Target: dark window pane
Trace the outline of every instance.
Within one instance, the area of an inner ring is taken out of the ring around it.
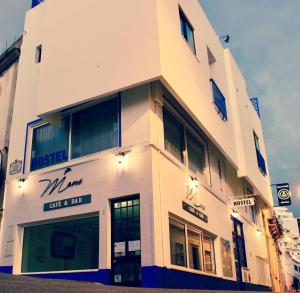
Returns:
[[[213,240],[209,236],[203,235],[203,246],[204,264],[204,269],[206,272],[213,273],[215,272],[214,261],[214,255]]]
[[[198,172],[203,173],[205,166],[205,149],[203,145],[192,135],[188,132],[187,133],[187,146],[188,156],[189,168],[194,172]]]
[[[31,156],[31,171],[54,165],[58,163],[64,162],[68,160],[69,136],[69,118],[66,118],[61,121],[61,127],[56,127],[49,124],[38,127],[33,129],[32,147]]]
[[[113,99],[75,113],[72,117],[72,158],[76,158],[118,146],[118,112],[117,99]]]
[[[170,219],[169,227],[170,229],[170,241],[171,259],[171,263],[175,265],[181,266],[185,266],[186,268],[186,255],[185,234],[185,230],[184,225],[172,219]]]
[[[180,9],[179,11],[180,17],[180,21],[181,33],[188,43],[190,47],[193,51],[195,54],[196,50],[195,51],[194,35],[193,28],[184,14]]]
[[[200,234],[196,232],[189,229],[188,232],[188,239],[189,263],[189,267],[197,270],[201,270],[202,269],[201,262],[201,249],[200,238]]]
[[[179,160],[183,163],[184,139],[184,134],[182,125],[164,108],[164,133],[165,145],[165,149],[173,155]]]
[[[74,220],[24,228],[23,248],[22,267],[22,273],[39,272],[44,272],[74,270],[97,269],[99,260],[99,217],[91,217],[87,218]]]

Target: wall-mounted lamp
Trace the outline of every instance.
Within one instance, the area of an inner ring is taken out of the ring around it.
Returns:
[[[220,39],[224,39],[225,44],[226,43],[229,43],[230,39],[230,35],[228,34],[220,37],[218,38]]]
[[[239,216],[239,212],[237,210],[233,209],[232,208],[231,215],[235,218],[237,218]]]
[[[262,234],[262,230],[259,228],[257,228],[256,233],[257,237],[260,237]]]
[[[128,153],[129,155],[130,150],[128,151],[120,152],[117,154],[116,155],[116,161],[117,165],[123,166],[121,165],[123,165],[127,162],[128,158]]]
[[[23,189],[26,181],[28,179],[24,178],[20,178],[17,182],[17,184],[19,189]]]

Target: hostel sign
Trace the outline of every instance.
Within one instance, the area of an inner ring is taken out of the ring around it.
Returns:
[[[244,199],[240,199],[232,200],[232,206],[235,207],[240,207],[251,206],[255,205],[255,201],[254,198],[248,198]]]
[[[287,206],[291,205],[291,194],[290,190],[289,185],[288,183],[281,183],[276,185],[278,200],[279,206]]]

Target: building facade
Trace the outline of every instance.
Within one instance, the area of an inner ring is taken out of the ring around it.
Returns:
[[[87,280],[117,285],[151,287],[208,289],[271,290],[271,284],[266,237],[263,227],[262,210],[272,207],[272,202],[263,136],[260,120],[247,94],[246,83],[229,50],[223,48],[197,0],[145,0],[105,1],[91,0],[87,6],[84,1],[58,0],[47,0],[27,12],[12,126],[9,162],[23,161],[22,172],[7,177],[4,215],[0,246],[0,270],[15,274],[33,275],[42,277]],[[232,199],[247,199],[254,198],[254,205],[233,208]]]
[[[15,93],[17,78],[18,66],[18,62],[20,54],[20,48],[23,39],[19,38],[8,48],[0,55],[0,228],[1,230],[1,225],[3,210],[3,203],[5,183],[7,164],[7,158],[9,145],[9,141],[12,117]]]
[[[295,289],[295,283],[298,283],[298,289],[300,286],[300,242],[299,235],[298,222],[297,218],[294,218],[293,213],[289,212],[288,208],[284,207],[275,207],[274,209],[276,217],[281,227],[284,236],[277,240],[278,247],[281,253],[280,258],[282,270],[285,286],[285,290],[291,290]]]

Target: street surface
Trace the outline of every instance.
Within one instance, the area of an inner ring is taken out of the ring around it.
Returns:
[[[93,283],[72,281],[60,280],[39,279],[20,276],[14,276],[6,274],[0,274],[0,293],[132,293],[137,293],[141,292],[148,293],[179,293],[181,292],[186,293],[191,292],[195,293],[199,292],[203,293],[207,293],[224,292],[222,291],[210,291],[186,290],[164,289],[155,289],[135,288],[121,287],[105,286],[101,284]],[[223,291],[226,292],[233,292],[231,291]]]

